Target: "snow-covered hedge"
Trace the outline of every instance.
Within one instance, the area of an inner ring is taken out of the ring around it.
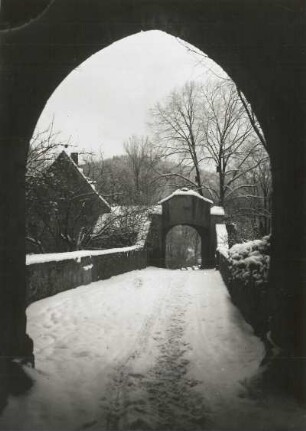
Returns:
[[[235,245],[228,250],[228,254],[229,268],[232,279],[239,280],[246,286],[251,278],[254,282],[255,286],[259,286],[266,283],[268,278],[269,265],[270,261],[270,236],[266,236],[260,240],[255,240],[240,244]]]
[[[270,260],[270,236],[266,236],[260,240],[255,240],[240,244],[235,245],[225,252],[219,249],[219,269],[226,284],[232,299],[244,316],[247,321],[251,324],[258,335],[264,335],[267,330],[269,317],[270,314],[268,296],[268,275]]]

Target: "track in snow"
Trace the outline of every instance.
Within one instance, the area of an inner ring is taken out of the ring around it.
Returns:
[[[0,421],[1,430],[182,430],[237,430],[306,429],[305,413],[286,400],[266,399],[260,402],[248,398],[246,382],[257,370],[263,355],[263,347],[231,302],[218,271],[175,271],[149,268],[141,271],[136,271],[72,290],[32,304],[28,310],[28,330],[35,342],[37,370],[31,371],[36,383],[32,391],[24,397],[13,398]]]

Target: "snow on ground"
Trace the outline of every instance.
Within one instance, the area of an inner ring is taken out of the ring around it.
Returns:
[[[149,268],[139,271],[135,271],[68,291],[32,304],[28,309],[28,331],[35,343],[36,369],[28,371],[36,381],[34,387],[24,396],[10,398],[9,404],[0,420],[0,430],[96,430],[273,430],[306,429],[305,413],[287,400],[265,398],[257,401],[248,397],[246,380],[255,373],[263,356],[263,347],[231,302],[219,273],[213,270],[179,271]]]

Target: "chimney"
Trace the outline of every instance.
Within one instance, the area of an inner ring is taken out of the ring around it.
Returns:
[[[78,154],[77,152],[73,152],[72,154],[71,152],[71,158],[76,165],[78,166]]]

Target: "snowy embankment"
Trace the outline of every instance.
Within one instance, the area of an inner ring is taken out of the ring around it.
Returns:
[[[29,335],[34,338],[36,369],[28,371],[35,381],[33,388],[24,396],[10,398],[8,406],[0,420],[0,429],[8,431],[48,431],[93,430],[98,431],[121,430],[185,430],[243,430],[306,429],[305,413],[287,400],[263,398],[259,402],[248,397],[247,379],[255,374],[264,353],[263,346],[231,302],[219,273],[213,270],[187,271],[175,271],[151,268],[135,271],[74,289],[34,303],[27,310]]]
[[[255,240],[240,244],[235,245],[228,250],[219,249],[219,268],[228,288],[232,298],[242,312],[247,321],[252,324],[255,330],[259,335],[263,335],[268,329],[269,304],[267,298],[268,280],[268,276],[270,260],[270,236],[266,236],[260,240]]]

